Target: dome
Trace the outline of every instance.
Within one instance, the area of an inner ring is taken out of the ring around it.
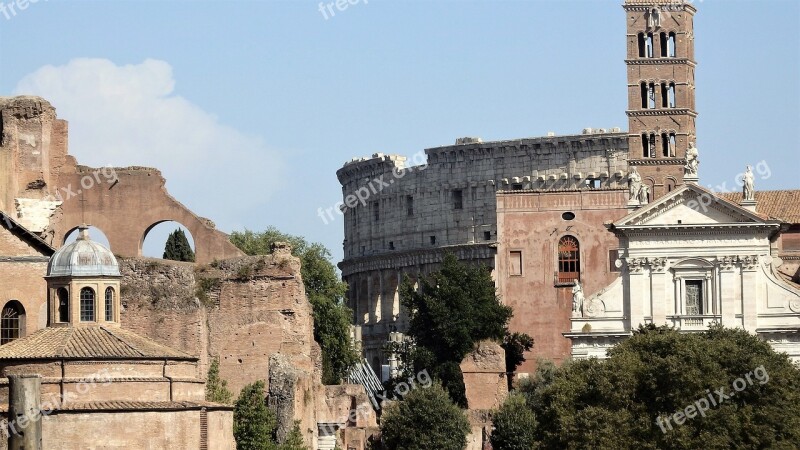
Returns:
[[[91,240],[88,235],[88,227],[82,226],[78,237],[76,241],[62,247],[53,254],[48,265],[47,277],[92,276],[120,276],[118,263],[111,251],[104,246]]]

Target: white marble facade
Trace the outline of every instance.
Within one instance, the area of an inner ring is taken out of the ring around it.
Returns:
[[[621,277],[598,293],[586,293],[582,310],[573,317],[571,331],[564,334],[572,340],[573,358],[605,357],[607,349],[628,336],[641,324],[670,325],[687,332],[702,331],[715,322],[731,327],[741,327],[766,339],[779,351],[786,352],[796,361],[800,361],[800,288],[776,276],[773,269],[781,264],[771,243],[780,231],[780,223],[755,214],[751,210],[724,200],[696,184],[686,184],[653,203],[642,207],[609,226],[611,232],[617,233],[621,241],[617,265],[621,270]]]

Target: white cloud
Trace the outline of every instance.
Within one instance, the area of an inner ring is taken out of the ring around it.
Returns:
[[[111,165],[118,166],[140,165],[159,168],[167,180],[170,193],[200,215],[207,215],[223,228],[238,224],[237,216],[255,207],[264,206],[268,199],[280,186],[284,163],[278,152],[268,147],[260,137],[245,134],[229,126],[221,124],[217,118],[186,99],[173,93],[175,85],[171,67],[167,62],[149,59],[139,64],[119,66],[106,59],[79,58],[61,66],[44,66],[22,78],[16,86],[15,95],[40,95],[55,106],[59,117],[69,122],[69,149],[81,164],[95,166]]]

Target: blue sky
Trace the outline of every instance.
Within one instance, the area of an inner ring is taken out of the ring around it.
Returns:
[[[162,168],[171,193],[196,212],[215,221],[221,230],[262,229],[269,225],[325,243],[339,260],[343,235],[341,220],[325,225],[317,215],[317,209],[331,207],[342,195],[334,173],[348,159],[378,152],[411,155],[427,147],[451,144],[459,136],[479,136],[486,140],[575,133],[586,127],[626,129],[625,22],[620,0],[438,1],[360,1],[326,19],[319,10],[319,1],[106,1],[40,0],[6,18],[0,11],[0,95],[36,94],[45,96],[70,123],[70,152],[86,165],[142,165]],[[800,133],[800,2],[793,0],[697,0],[696,32],[698,129],[702,184],[731,189],[745,165],[766,161],[771,176],[757,179],[757,189],[800,188]]]

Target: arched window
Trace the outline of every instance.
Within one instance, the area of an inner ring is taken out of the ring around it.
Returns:
[[[105,294],[105,321],[109,322],[114,321],[113,309],[114,297],[114,289],[111,287],[107,287]]]
[[[578,240],[572,236],[564,236],[559,240],[558,247],[558,283],[569,283],[580,279],[580,252]]]
[[[69,322],[69,294],[67,289],[62,287],[57,290],[58,306],[58,321],[62,323]]]
[[[667,56],[670,57],[676,57],[677,54],[676,49],[676,35],[674,32],[670,32],[668,36],[668,45],[667,43],[668,51]]]
[[[19,338],[22,333],[22,329],[24,322],[24,309],[20,303],[14,299],[5,304],[2,311],[2,316],[0,319],[0,345],[5,344]]]
[[[80,294],[80,320],[84,322],[89,322],[95,320],[95,292],[90,288],[86,287],[81,289]]]

